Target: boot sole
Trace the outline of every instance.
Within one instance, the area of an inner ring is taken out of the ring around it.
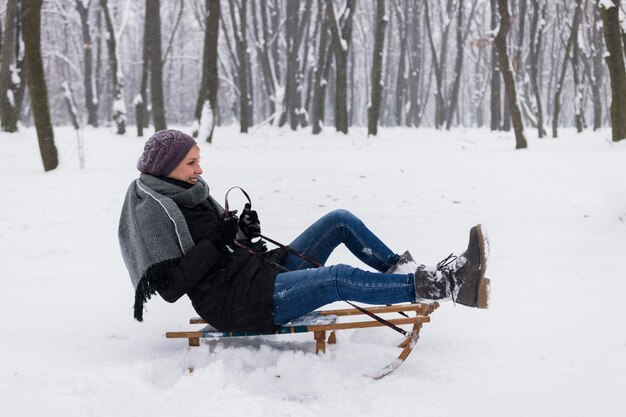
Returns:
[[[477,303],[476,307],[480,309],[485,309],[489,308],[490,294],[490,280],[487,278],[485,276],[487,261],[486,255],[485,240],[484,235],[482,229],[482,225],[478,224],[477,227],[477,232],[479,239],[479,245],[481,260],[481,268],[479,282],[477,290]]]
[[[477,308],[482,309],[489,309],[490,293],[490,282],[489,278],[484,277],[481,281],[479,285],[477,301]]]

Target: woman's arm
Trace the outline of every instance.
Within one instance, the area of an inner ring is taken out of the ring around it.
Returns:
[[[172,303],[176,301],[197,284],[219,261],[223,251],[218,250],[209,239],[202,239],[181,258],[175,263],[171,269],[167,287],[161,288],[157,290],[160,296],[166,301]]]

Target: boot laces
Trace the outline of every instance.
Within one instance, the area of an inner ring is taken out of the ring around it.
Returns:
[[[450,293],[451,299],[454,305],[455,305],[456,282],[453,276],[453,268],[451,265],[459,258],[452,253],[436,265],[436,270],[440,271],[447,280],[450,288]]]

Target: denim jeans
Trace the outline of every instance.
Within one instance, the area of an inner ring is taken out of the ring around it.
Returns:
[[[335,210],[324,216],[308,228],[288,246],[294,250],[300,252],[324,265],[334,249],[343,243],[360,261],[380,272],[371,272],[341,264],[316,268],[312,264],[290,252],[282,263],[289,271],[276,275],[273,297],[274,307],[274,323],[279,325],[290,321],[331,302],[347,300],[372,304],[389,304],[415,301],[414,274],[388,274],[383,272],[397,262],[399,256],[391,250],[365,226],[361,220],[346,210]]]

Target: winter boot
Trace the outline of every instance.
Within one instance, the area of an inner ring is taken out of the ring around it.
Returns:
[[[470,236],[468,248],[461,256],[457,257],[452,254],[437,264],[435,268],[419,265],[415,272],[415,287],[417,300],[436,300],[449,299],[467,306],[481,308],[488,308],[489,300],[489,279],[484,277],[487,257],[487,242],[484,236],[481,225],[476,225],[470,231]]]
[[[455,286],[453,293],[453,299],[459,303],[467,306],[487,309],[489,302],[490,279],[484,277],[487,265],[488,248],[488,244],[480,224],[471,228],[469,241],[467,250],[458,258],[456,268],[452,273]]]

